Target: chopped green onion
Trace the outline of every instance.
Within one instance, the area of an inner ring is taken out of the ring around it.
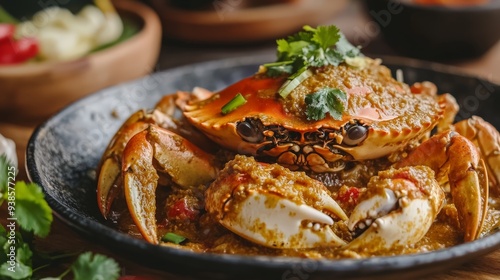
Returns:
[[[262,66],[267,67],[265,68],[272,67],[286,65],[293,64],[293,61],[291,60],[287,61],[274,62],[262,64]]]
[[[167,233],[160,239],[165,242],[170,242],[175,244],[179,244],[186,240],[186,238],[180,235],[171,232]]]
[[[276,77],[280,76],[284,74],[292,74],[294,69],[293,64],[292,66],[293,61],[280,61],[282,62],[278,62],[268,63],[264,64],[259,67],[259,73],[265,74],[266,76],[271,77]]]
[[[281,97],[286,98],[291,92],[293,90],[298,86],[306,79],[313,75],[313,74],[310,70],[305,67],[300,72],[299,70],[298,75],[294,75],[287,81],[282,85],[278,91]]]
[[[246,99],[240,94],[242,93],[238,93],[238,94],[221,108],[222,114],[227,114],[241,106],[246,103]]]

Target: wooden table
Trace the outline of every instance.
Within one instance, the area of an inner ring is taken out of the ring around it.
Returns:
[[[266,42],[243,46],[198,46],[169,41],[165,41],[161,56],[156,71],[196,62],[256,54],[271,54],[275,52],[274,42]],[[117,259],[122,267],[122,273],[130,275],[146,275],[153,279],[186,279],[146,268],[135,264],[123,257],[115,254],[104,247],[80,236],[62,222],[56,218],[53,225],[51,234],[45,239],[36,241],[36,249],[41,250],[74,252],[91,250],[109,255]],[[431,276],[426,279],[468,279],[498,279],[500,272],[500,250],[462,265],[450,271]],[[478,59],[459,61],[449,61],[444,63],[458,67],[467,72],[484,77],[491,80],[500,82],[500,43],[484,55]],[[345,12],[332,18],[331,23],[337,24],[346,34],[350,38],[358,38],[360,27],[366,26],[369,20],[363,13],[358,3],[352,2]],[[365,53],[369,53],[375,56],[379,54],[394,54],[392,50],[387,46],[379,36],[373,36],[364,41],[365,45]],[[60,266],[48,270],[47,274],[54,276],[61,272],[68,263],[64,263]],[[19,146],[26,143],[18,143]]]

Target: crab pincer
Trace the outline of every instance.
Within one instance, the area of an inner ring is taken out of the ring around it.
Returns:
[[[146,129],[151,124],[165,123],[168,118],[161,112],[157,110],[153,110],[149,113],[144,110],[139,110],[128,118],[111,140],[103,156],[98,168],[99,171],[97,191],[97,198],[98,206],[103,216],[107,217],[114,200],[122,190],[122,179],[121,168],[122,154],[125,147],[129,140],[136,134]]]
[[[366,190],[359,198],[360,202],[352,212],[347,225],[352,232],[363,232],[344,248],[348,249],[366,252],[375,252],[418,242],[427,232],[441,209],[444,202],[444,192],[434,178],[434,172],[427,166],[414,166],[397,169],[390,169],[379,172],[378,176],[371,177]]]
[[[152,125],[147,129],[134,135],[128,142],[123,152],[122,167],[125,198],[132,218],[143,236],[148,242],[158,244],[156,220],[156,191],[159,177],[163,174],[168,174],[173,182],[184,187],[196,186],[210,182],[216,177],[218,171],[215,164],[213,155],[207,153],[180,136],[165,129]]]
[[[325,186],[320,182],[310,178],[301,172],[293,172],[277,164],[265,164],[256,162],[253,158],[238,155],[234,160],[228,162],[217,178],[206,191],[206,209],[212,215],[224,226],[235,233],[251,241],[268,247],[279,248],[307,248],[321,246],[340,246],[346,244],[331,229],[335,219],[347,220],[347,216],[337,203],[331,197]]]

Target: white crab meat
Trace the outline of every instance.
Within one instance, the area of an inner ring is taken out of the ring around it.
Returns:
[[[257,163],[252,157],[238,156],[233,160],[229,162],[221,172],[217,180],[206,190],[206,209],[224,226],[236,234],[253,242],[266,246],[276,248],[308,248],[320,246],[340,246],[345,245],[344,241],[334,234],[330,226],[334,224],[334,218],[338,219],[347,220],[347,216],[337,203],[332,198],[324,185],[300,172],[293,172],[276,164],[269,165]]]
[[[361,235],[348,244],[345,248],[360,251],[370,252],[388,249],[398,246],[417,243],[426,234],[441,208],[444,201],[444,193],[434,177],[434,172],[426,166],[417,166],[398,169],[392,169],[380,172],[378,176],[371,178],[367,190],[360,199],[361,201],[354,209],[347,224],[351,231],[363,231]]]

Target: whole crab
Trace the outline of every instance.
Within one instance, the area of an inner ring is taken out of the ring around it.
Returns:
[[[283,248],[304,248],[328,245],[357,249],[376,243],[382,248],[416,242],[424,236],[445,202],[442,186],[448,181],[465,241],[475,240],[480,235],[488,200],[488,175],[492,184],[498,183],[499,158],[494,155],[499,153],[499,135],[495,128],[478,117],[452,124],[458,106],[450,95],[436,95],[436,88],[430,83],[415,84],[411,87],[392,78],[390,71],[377,60],[366,59],[366,66],[357,68],[344,64],[317,69],[284,99],[276,94],[287,78],[281,77],[272,78],[259,73],[244,79],[216,93],[197,88],[191,93],[180,92],[164,97],[152,111],[139,111],[126,121],[111,141],[100,163],[97,193],[99,209],[106,218],[114,199],[123,188],[130,213],[141,234],[149,242],[158,244],[155,191],[159,181],[167,175],[174,183],[187,188],[210,183],[205,193],[205,209],[225,227],[246,239],[265,246]],[[372,177],[349,218],[324,185],[302,173],[295,175],[295,170],[304,170],[311,173],[342,172],[347,163],[363,164],[381,158],[391,158],[391,166]],[[322,120],[309,120],[305,115],[304,96],[324,87],[340,89],[346,93],[347,97],[340,120],[328,115]],[[330,227],[337,220],[345,220],[350,230],[364,232],[350,243],[335,235]],[[248,157],[239,156],[222,167],[213,153],[212,141],[226,149]],[[244,96],[247,102],[230,113],[222,114],[220,109],[239,93]],[[182,110],[184,119],[173,118],[176,106]],[[430,138],[430,132],[436,126],[439,132]],[[487,168],[482,160],[487,158]],[[270,183],[278,178],[280,183]],[[260,163],[247,156],[255,157]]]

